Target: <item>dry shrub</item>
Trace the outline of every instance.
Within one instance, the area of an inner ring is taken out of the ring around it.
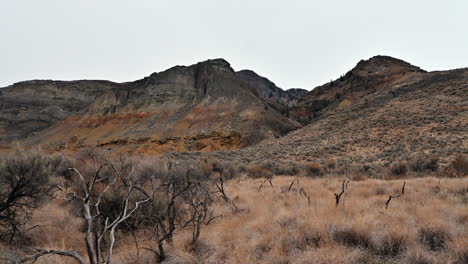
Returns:
[[[365,174],[357,172],[354,172],[350,174],[349,178],[350,180],[355,182],[358,181],[363,181],[369,178],[368,177],[366,174]]]
[[[396,257],[402,253],[406,249],[407,245],[407,239],[404,235],[384,233],[372,237],[371,242],[371,249],[374,254],[384,257]]]
[[[419,248],[412,248],[408,250],[407,251],[403,257],[399,262],[399,263],[410,264],[426,264],[439,263],[435,257],[430,254],[430,253]]]
[[[247,169],[247,171],[248,175],[253,178],[272,178],[273,175],[272,171],[269,170],[261,167],[253,166]]]
[[[398,163],[393,164],[390,169],[391,173],[396,176],[402,176],[406,175],[407,171],[407,166],[406,164],[402,162],[398,162]]]
[[[419,232],[419,241],[427,248],[432,251],[438,251],[446,249],[448,240],[449,240],[451,236],[450,235],[447,231],[442,229],[443,228],[434,228],[430,227],[432,228],[422,228]]]
[[[300,244],[306,247],[307,248],[319,248],[322,242],[322,236],[317,232],[304,232],[301,238]]]
[[[370,245],[370,239],[368,233],[364,231],[358,230],[354,228],[348,227],[344,228],[340,228],[333,230],[332,231],[331,236],[334,241],[341,244],[349,247],[362,248],[368,248]]]
[[[468,173],[468,159],[461,155],[459,155],[451,162],[451,166],[454,170],[463,175],[467,175]]]
[[[265,240],[261,240],[254,248],[254,254],[256,259],[262,259],[272,250],[272,246],[271,246],[269,241]]]
[[[314,162],[310,162],[306,164],[305,169],[307,175],[310,176],[319,176],[323,174],[323,170],[321,166],[318,163]]]
[[[328,170],[330,172],[336,168],[337,167],[337,163],[336,160],[332,159],[328,160],[326,162],[326,167]]]
[[[370,235],[368,230],[359,230],[355,228],[343,228],[332,231],[332,238],[334,241],[346,246],[355,248],[359,248],[368,250],[368,252],[381,257],[396,257],[400,255],[406,248],[408,243],[407,238],[402,235],[396,234],[382,233],[378,233]]]
[[[456,264],[464,264],[468,263],[468,250],[464,252],[458,254],[457,259]]]
[[[411,169],[415,172],[436,172],[438,169],[438,164],[439,160],[438,157],[433,156],[431,157],[421,157],[421,156],[417,158],[411,163]]]
[[[152,264],[155,262],[154,257],[148,254],[141,254],[134,256],[135,255],[131,255],[125,258],[123,258],[122,262],[126,264]]]
[[[199,258],[205,259],[209,257],[210,255],[214,254],[214,249],[207,243],[205,241],[199,240],[193,243],[191,240],[187,240],[185,244],[185,250],[189,252],[195,256]]]
[[[295,164],[291,163],[287,164],[282,164],[269,160],[262,162],[257,166],[266,169],[270,171],[275,175],[281,175],[294,176],[298,174],[300,170],[299,171],[299,167]]]
[[[388,191],[388,190],[382,187],[377,187],[375,190],[375,195],[386,195]]]
[[[281,165],[276,168],[275,174],[280,175],[294,176],[298,174],[300,170],[299,169],[297,166],[293,165]]]

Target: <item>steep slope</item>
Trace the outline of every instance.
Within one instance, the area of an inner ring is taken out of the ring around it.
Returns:
[[[300,124],[282,115],[281,110],[297,101],[298,91],[285,92],[275,86],[263,86],[244,78],[242,73],[236,73],[224,59],[217,59],[203,62],[190,66],[177,66],[134,82],[117,84],[108,82],[106,88],[98,87],[75,108],[69,109],[56,118],[50,118],[50,122],[41,127],[37,126],[38,132],[23,141],[28,145],[46,144],[58,148],[75,148],[91,146],[97,146],[113,151],[159,154],[169,151],[209,151],[227,149],[236,149],[257,143],[264,139],[279,137],[298,128]],[[51,99],[53,93],[62,94],[60,88],[44,95],[36,92],[30,94],[42,101]],[[54,98],[52,103],[38,105],[35,112],[62,104]],[[281,95],[274,98],[265,98],[266,89],[270,89]],[[14,85],[8,92],[17,94],[17,99],[24,92]],[[77,87],[76,92],[81,93],[87,91]],[[251,73],[252,78],[261,78],[257,74]],[[41,119],[31,116],[31,120],[36,121]],[[62,120],[49,126],[58,119]],[[25,135],[18,132],[20,138]],[[16,115],[23,115],[20,110]],[[9,127],[17,126],[10,123]],[[66,98],[62,105],[66,105]]]
[[[438,156],[442,163],[452,159],[455,155],[468,153],[468,69],[433,72],[426,72],[405,62],[388,57],[378,56],[360,63],[340,80],[318,87],[305,96],[291,112],[291,116],[300,117],[304,123],[311,123],[277,140],[263,142],[235,153],[231,152],[221,154],[231,159],[241,159],[245,161],[260,161],[264,160],[305,162],[317,161],[324,165],[333,163],[350,168],[354,166],[385,166],[398,161],[409,161],[419,157]]]
[[[104,81],[72,81],[68,82],[60,81],[38,80],[17,83],[8,87],[0,89],[0,145],[8,143],[29,136],[33,133],[49,127],[59,121],[69,116],[77,113],[92,103],[97,98],[109,90],[119,87],[119,85],[115,83]]]
[[[362,60],[350,71],[336,80],[313,89],[310,93],[302,97],[300,101],[290,110],[290,115],[305,124],[308,124],[321,115],[339,111],[350,106],[363,97],[375,93],[384,89],[395,82],[402,82],[411,77],[416,73],[421,73],[426,72],[419,68],[401,60],[386,56],[376,56],[368,60]]]
[[[259,96],[265,99],[271,106],[281,110],[285,111],[292,107],[296,105],[298,101],[306,95],[308,91],[303,89],[290,89],[285,91],[278,87],[272,82],[265,78],[258,75],[254,72],[250,70],[243,70],[235,73],[250,86],[255,88]]]

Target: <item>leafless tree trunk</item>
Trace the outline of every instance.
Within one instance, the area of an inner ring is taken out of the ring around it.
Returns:
[[[386,203],[385,209],[387,210],[390,202],[393,198],[394,199],[398,198],[403,195],[404,195],[406,182],[404,182],[401,190],[401,193],[397,195],[389,196],[389,197]]]
[[[340,193],[336,193],[334,194],[336,202],[336,206],[338,206],[341,198],[344,193],[345,193],[345,189],[347,188],[347,184],[350,182],[345,179],[344,179],[342,183],[342,189]]]
[[[389,197],[386,203],[385,209],[387,210],[388,208],[388,206],[391,200],[394,199],[398,198],[402,195],[400,194],[393,196],[389,196]]]
[[[135,213],[141,204],[148,202],[150,198],[144,198],[140,199],[134,203],[133,208],[129,206],[131,195],[139,190],[135,187],[139,184],[131,179],[134,170],[133,166],[127,171],[121,168],[120,169],[109,161],[98,162],[96,157],[92,156],[94,163],[98,165],[92,176],[84,175],[76,168],[69,168],[78,178],[76,187],[83,195],[79,195],[73,192],[73,198],[80,201],[83,211],[82,217],[85,221],[86,226],[85,243],[90,264],[98,264],[103,263],[112,264],[113,249],[115,242],[115,232],[117,228],[133,214]],[[101,211],[101,203],[104,196],[111,188],[115,192],[125,190],[121,208],[116,217],[112,219],[108,216],[104,216]],[[102,255],[103,240],[107,236],[109,237],[109,243],[107,246],[107,258]],[[104,176],[100,173],[105,169],[109,170],[108,175]],[[103,189],[96,188],[97,184],[104,185]]]

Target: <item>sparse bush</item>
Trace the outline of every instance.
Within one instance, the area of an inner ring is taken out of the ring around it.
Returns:
[[[462,174],[463,175],[467,175],[468,173],[468,159],[461,155],[458,155],[451,163],[451,167],[457,171],[457,172]]]
[[[247,173],[248,168],[244,165],[242,164],[238,166],[237,171],[239,173]]]
[[[372,252],[377,255],[384,257],[395,257],[401,254],[405,250],[407,246],[407,242],[406,238],[401,235],[391,234],[386,233],[371,240],[371,244]]]
[[[319,176],[323,174],[323,170],[321,166],[318,163],[314,162],[310,162],[306,164],[305,169],[307,175],[310,176]]]
[[[0,161],[0,238],[8,238],[11,243],[13,239],[21,230],[19,229],[27,223],[33,210],[39,207],[42,202],[51,192],[52,188],[49,182],[50,177],[55,173],[60,163],[60,159],[55,158],[37,153],[17,152],[6,157],[2,157]]]
[[[434,257],[429,255],[427,252],[422,250],[418,248],[413,248],[415,249],[407,250],[404,257],[400,260],[400,263],[409,264],[427,264],[438,263]]]
[[[369,178],[368,177],[366,174],[356,172],[352,172],[349,177],[350,180],[353,181],[363,181]]]
[[[458,255],[457,258],[457,262],[456,260],[455,264],[464,264],[468,263],[468,249],[467,251],[460,253],[456,254]]]
[[[249,167],[247,170],[248,175],[253,178],[272,178],[273,174],[272,171],[271,171],[267,169],[255,166],[251,166],[253,167]]]
[[[323,242],[322,240],[322,236],[317,232],[305,232],[302,234],[301,241],[299,241],[299,244],[303,245],[302,247],[306,248],[307,247],[311,247],[316,248],[320,247],[321,243]]]
[[[419,232],[419,241],[430,250],[433,251],[438,251],[446,249],[447,243],[447,242],[450,238],[450,234],[444,230],[443,230],[439,228],[422,228]]]
[[[328,160],[326,163],[326,168],[330,171],[336,168],[337,165],[335,160],[331,159],[332,160]]]
[[[300,170],[299,170],[298,166],[294,165],[290,164],[292,165],[283,165],[279,166],[275,172],[275,174],[280,175],[294,176],[298,174]]]
[[[346,246],[358,248],[368,248],[370,244],[370,239],[367,233],[353,228],[343,228],[341,229],[333,230],[331,236],[332,234],[332,239],[336,242],[337,242]]]
[[[420,157],[416,158],[411,165],[411,169],[415,172],[428,172],[426,171],[432,172],[436,172],[438,169],[438,164],[439,160],[437,157],[433,156],[428,158]]]
[[[407,171],[407,165],[405,163],[399,162],[400,163],[396,163],[391,166],[390,170],[392,174],[398,176],[402,176],[406,175]]]
[[[270,171],[275,175],[283,175],[294,176],[298,174],[299,172],[299,167],[294,164],[283,164],[279,163],[269,160],[262,162],[255,165],[259,167]]]

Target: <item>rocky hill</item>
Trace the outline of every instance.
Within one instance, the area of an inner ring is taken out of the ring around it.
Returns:
[[[107,91],[118,88],[119,84],[106,81],[73,81],[69,82],[45,80],[35,80],[17,83],[11,86],[0,89],[0,145],[10,143],[15,140],[23,139],[51,126],[64,119],[77,113],[88,106]]]
[[[249,70],[236,71],[223,59],[210,60],[189,66],[177,66],[133,82],[119,83],[104,81],[30,81],[18,83],[0,90],[0,145],[6,145],[18,140],[27,145],[42,145],[56,149],[65,148],[99,147],[114,152],[157,154],[171,152],[180,157],[203,156],[200,152],[219,151],[208,155],[243,162],[258,162],[269,161],[295,163],[319,162],[324,166],[339,164],[349,167],[387,166],[396,162],[421,158],[438,157],[442,163],[460,154],[468,155],[468,69],[428,72],[401,60],[385,56],[378,56],[359,62],[352,70],[333,81],[307,92],[301,89],[282,90],[269,80]]]
[[[292,161],[302,163],[311,161],[320,162],[324,167],[328,164],[343,164],[350,168],[354,165],[367,168],[374,165],[387,166],[395,162],[414,160],[418,158],[438,157],[442,163],[460,154],[468,156],[468,68],[445,71],[427,72],[398,59],[382,56],[377,56],[368,60],[359,62],[355,68],[337,80],[316,88],[306,95],[290,110],[289,115],[307,125],[277,140],[266,141],[236,153],[223,153],[231,159],[241,158],[245,161]]]
[[[236,151],[226,151],[202,155],[207,158],[217,158],[236,162],[241,164],[254,163],[259,166],[288,168],[311,162],[319,163],[324,168],[364,171],[374,168],[388,167],[400,162],[411,163],[438,160],[440,164],[446,164],[459,155],[468,156],[468,68],[444,71],[428,72],[401,60],[384,56],[378,56],[360,62],[350,71],[336,80],[313,89],[301,99],[286,114],[306,125],[278,139],[267,140],[255,145]],[[171,153],[174,157],[191,159],[195,156],[186,153]]]
[[[44,145],[57,148],[101,147],[111,151],[156,154],[172,151],[206,151],[236,149],[254,144],[266,139],[278,138],[300,127],[300,124],[284,115],[288,108],[294,105],[307,91],[299,89],[284,91],[265,78],[259,76],[251,71],[235,72],[224,59],[214,59],[188,66],[177,66],[134,82],[116,83],[105,81],[30,81],[18,83],[0,90],[0,143],[5,144],[19,139],[26,145]]]

